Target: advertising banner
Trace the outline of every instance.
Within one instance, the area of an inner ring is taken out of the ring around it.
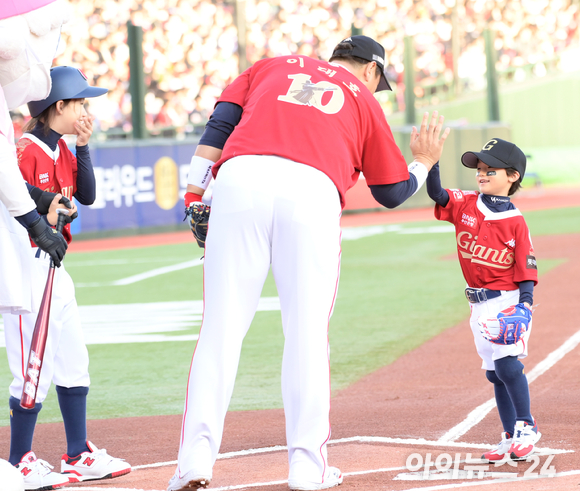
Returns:
[[[186,188],[190,161],[198,142],[181,142],[173,140],[163,143],[155,139],[155,144],[136,142],[125,142],[113,145],[99,146],[90,149],[91,157],[95,173],[97,190],[95,203],[90,206],[79,206],[79,219],[73,222],[73,233],[97,232],[107,230],[148,227],[178,224],[184,220],[183,196]]]

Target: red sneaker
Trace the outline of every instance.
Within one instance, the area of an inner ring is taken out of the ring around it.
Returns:
[[[538,430],[538,425],[534,419],[534,425],[532,426],[522,421],[517,421],[514,430],[514,436],[510,450],[509,449],[510,455],[513,460],[521,460],[526,458],[534,452],[535,445],[541,437],[541,434]]]
[[[489,462],[493,462],[503,460],[506,456],[509,456],[509,452],[512,445],[512,438],[510,434],[506,432],[502,432],[502,441],[494,448],[489,451],[484,453],[481,458]]]
[[[83,452],[80,456],[71,458],[66,454],[62,456],[61,465],[61,471],[62,475],[68,476],[70,483],[74,483],[86,481],[112,478],[121,476],[131,472],[131,466],[122,459],[115,458],[107,454],[106,449],[98,449],[92,442],[87,441],[87,445],[90,451]]]

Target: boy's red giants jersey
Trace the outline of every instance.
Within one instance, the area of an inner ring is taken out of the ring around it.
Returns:
[[[243,155],[274,155],[311,166],[327,174],[337,187],[344,207],[344,193],[358,181],[359,173],[363,172],[368,184],[388,184],[407,180],[409,176],[406,162],[396,143],[379,103],[364,85],[344,67],[302,56],[285,56],[258,61],[225,89],[218,102],[233,102],[243,108],[242,118],[226,142],[221,159],[215,165],[213,171],[215,178],[221,164],[232,157]]]
[[[75,157],[62,139],[58,141],[58,146],[54,152],[43,142],[30,133],[25,133],[17,144],[17,155],[21,173],[26,181],[30,184],[38,187],[44,191],[59,193],[72,200],[76,191],[77,161]],[[70,223],[63,228],[63,235],[69,244],[71,242]]]
[[[538,279],[536,261],[529,231],[521,212],[517,209],[496,213],[488,209],[482,201],[479,193],[471,191],[447,190],[450,198],[446,207],[435,206],[435,218],[455,224],[457,248],[461,268],[468,285],[473,288],[486,288],[494,290],[517,290],[519,282],[531,280],[537,285]]]

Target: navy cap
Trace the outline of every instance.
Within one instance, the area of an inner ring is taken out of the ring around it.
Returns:
[[[105,94],[109,90],[104,88],[93,87],[88,84],[87,78],[79,69],[67,66],[51,67],[50,74],[52,83],[50,93],[48,97],[40,101],[33,101],[28,103],[29,112],[32,117],[37,117],[46,109],[59,100],[78,99],[96,97]]]
[[[461,159],[463,166],[474,169],[477,168],[478,159],[490,167],[497,168],[512,168],[519,172],[521,178],[523,178],[526,170],[526,157],[522,150],[514,144],[499,138],[493,138],[486,143],[480,152],[467,152],[462,155]]]
[[[392,89],[385,75],[385,51],[382,45],[371,38],[363,35],[356,35],[345,39],[340,43],[348,43],[352,45],[352,49],[344,49],[336,47],[332,54],[331,59],[336,56],[348,55],[360,58],[370,62],[376,62],[381,71],[381,78],[378,86],[375,92]]]

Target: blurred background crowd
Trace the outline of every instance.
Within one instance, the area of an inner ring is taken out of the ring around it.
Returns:
[[[558,60],[558,68],[564,70],[580,60],[579,41],[580,2],[576,0],[456,0],[422,0],[281,0],[275,4],[266,0],[245,0],[247,57],[250,64],[262,58],[295,53],[327,60],[335,45],[350,34],[352,27],[361,28],[363,33],[378,40],[386,49],[391,81],[401,84],[404,68],[404,36],[413,36],[416,49],[415,62],[417,81],[426,84],[453,78],[452,36],[455,27],[457,74],[464,87],[473,90],[485,88],[485,53],[482,33],[485,28],[493,30],[498,59],[497,71],[518,67],[530,66],[541,76],[551,68],[547,61]],[[145,104],[148,128],[177,127],[186,132],[207,119],[220,93],[239,74],[237,32],[235,21],[235,1],[174,0],[69,0],[73,13],[72,19],[63,29],[61,51],[54,65],[71,65],[81,68],[93,84],[110,89],[108,95],[91,100],[90,110],[96,117],[100,131],[122,130],[129,131],[131,127],[131,100],[128,88],[129,72],[129,49],[127,45],[127,21],[142,27],[146,92]]]

